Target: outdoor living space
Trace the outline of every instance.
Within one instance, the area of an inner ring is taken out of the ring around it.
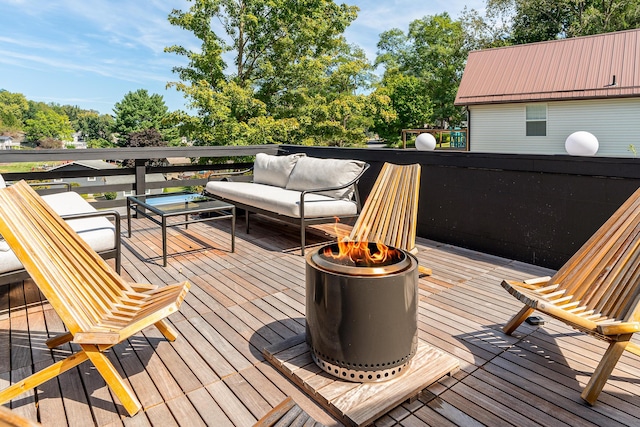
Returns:
[[[142,403],[143,410],[130,418],[92,365],[86,362],[10,402],[13,412],[46,425],[173,425],[250,426],[289,396],[314,419],[326,425],[342,425],[307,394],[266,361],[262,349],[305,332],[305,259],[299,255],[299,228],[256,215],[249,235],[238,226],[235,253],[228,251],[229,221],[192,224],[187,231],[179,227],[169,229],[168,266],[163,268],[159,228],[146,218],[134,219],[132,238],[123,238],[122,276],[138,283],[168,284],[188,280],[193,284],[179,312],[168,318],[180,335],[174,343],[167,342],[157,329],[151,327],[109,350],[106,354]],[[512,337],[504,334],[501,328],[522,305],[499,286],[503,279],[521,279],[552,274],[551,270],[418,237],[418,262],[433,269],[432,275],[419,277],[418,339],[460,360],[460,371],[444,377],[419,394],[419,398],[391,409],[374,423],[379,426],[458,425],[569,425],[639,425],[640,419],[639,359],[632,355],[623,355],[594,407],[588,406],[579,396],[605,349],[606,345],[546,316],[544,326],[521,325]],[[63,331],[62,323],[30,279],[0,288],[0,342],[12,344],[0,346],[0,388],[69,354],[69,344],[51,352],[43,341]],[[308,235],[309,252],[333,238],[333,225],[315,226]]]

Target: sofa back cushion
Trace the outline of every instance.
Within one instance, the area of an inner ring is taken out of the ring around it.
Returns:
[[[254,162],[253,181],[256,183],[271,185],[284,188],[287,184],[291,172],[299,159],[305,156],[304,153],[285,156],[280,156],[270,155],[263,153],[258,153]]]
[[[355,160],[327,159],[306,157],[299,159],[292,171],[285,189],[302,191],[333,187],[337,187],[345,185],[356,178],[362,171],[366,164],[365,162]],[[325,191],[320,193],[335,198],[344,198],[351,199],[355,188],[351,187],[345,189]]]

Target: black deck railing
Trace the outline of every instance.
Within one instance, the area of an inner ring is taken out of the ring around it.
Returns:
[[[91,176],[134,175],[133,183],[113,185],[96,184],[95,188],[88,187],[74,188],[79,193],[130,191],[142,193],[147,189],[205,185],[206,178],[194,178],[180,181],[148,182],[147,177],[155,172],[162,174],[225,169],[242,166],[247,157],[262,152],[283,154],[301,152],[314,157],[349,158],[364,160],[372,165],[360,182],[360,193],[365,199],[384,161],[400,164],[421,163],[422,169],[418,229],[418,235],[438,242],[452,244],[552,268],[562,265],[640,184],[640,159],[618,158],[496,154],[439,151],[427,152],[378,148],[343,148],[284,145],[255,146],[143,148],[128,149],[7,151],[0,153],[0,162],[23,162],[136,159],[135,168],[79,171],[39,171],[3,174],[6,180],[51,180]],[[143,165],[148,158],[188,157],[193,158],[217,158],[225,162],[208,165],[189,165],[154,168]],[[96,202],[98,208],[124,206],[124,200]]]

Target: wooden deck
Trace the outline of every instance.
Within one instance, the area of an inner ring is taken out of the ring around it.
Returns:
[[[190,280],[193,285],[179,313],[169,318],[181,335],[175,343],[166,342],[158,331],[151,328],[107,352],[117,369],[127,377],[145,410],[130,418],[89,363],[78,367],[9,403],[14,412],[45,425],[156,426],[250,426],[290,395],[306,413],[324,425],[341,425],[264,359],[261,349],[304,332],[304,260],[298,253],[298,228],[255,217],[250,236],[238,225],[236,253],[229,253],[229,222],[199,223],[185,229],[169,228],[168,267],[162,268],[160,227],[144,219],[135,220],[132,238],[123,238],[123,274],[138,282],[158,284]],[[419,400],[398,406],[376,421],[375,426],[517,425],[580,426],[640,425],[640,358],[625,353],[594,408],[584,404],[578,395],[604,352],[604,344],[548,318],[542,327],[522,325],[511,338],[499,329],[521,305],[499,286],[502,278],[521,279],[554,273],[547,269],[420,239],[418,259],[433,270],[433,276],[420,279],[419,338],[459,359],[461,370],[452,377],[445,377],[421,393]],[[61,322],[30,280],[0,288],[0,389],[69,353],[69,346],[50,351],[43,342],[62,330]],[[308,240],[319,243],[329,238],[319,230]]]

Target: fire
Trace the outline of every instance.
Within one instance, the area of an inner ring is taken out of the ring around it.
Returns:
[[[384,264],[400,257],[399,250],[391,248],[379,241],[375,242],[376,251],[372,251],[372,245],[367,241],[356,241],[350,240],[346,233],[340,231],[337,226],[340,218],[336,218],[336,223],[334,227],[337,237],[338,253],[335,253],[329,246],[324,248],[323,255],[326,257],[343,262],[350,262],[356,265],[375,265]]]

